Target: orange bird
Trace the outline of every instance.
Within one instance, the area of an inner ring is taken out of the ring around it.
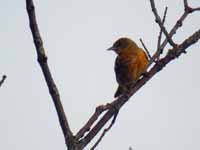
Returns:
[[[142,48],[138,47],[136,43],[130,39],[128,38],[120,38],[113,44],[114,45],[107,50],[113,50],[118,55],[115,61],[115,69],[116,79],[119,85],[114,97],[118,97],[131,87],[131,85],[132,85],[137,82],[137,81],[144,72],[145,74],[149,62],[148,58],[146,54],[143,50]]]

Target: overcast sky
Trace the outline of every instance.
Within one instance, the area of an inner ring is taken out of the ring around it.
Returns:
[[[152,54],[155,50],[159,31],[158,25],[154,21],[154,17],[151,11],[149,0],[81,0],[40,1],[34,0],[36,9],[37,19],[47,55],[50,68],[61,95],[62,102],[72,130],[76,133],[79,128],[86,122],[97,106],[111,101],[117,86],[114,73],[114,62],[116,55],[112,52],[107,52],[106,49],[111,46],[114,41],[120,37],[125,36],[130,37],[141,46],[139,42],[139,38],[143,39]],[[110,132],[106,135],[98,147],[97,150],[127,150],[131,146],[136,150],[177,150],[200,149],[199,141],[200,137],[200,121],[199,117],[200,111],[200,84],[200,73],[199,69],[200,59],[199,43],[189,48],[187,54],[180,57],[168,65],[135,94],[119,113],[117,120]],[[7,0],[1,1],[0,10],[1,25],[0,32],[0,49],[1,53],[0,64],[0,78],[3,74],[7,74],[7,78],[0,90],[0,149],[5,150],[66,150],[65,144],[54,106],[50,96],[40,68],[37,62],[36,54],[28,23],[28,19],[25,7],[25,0]],[[167,29],[169,30],[183,12],[183,0],[170,1],[170,0],[156,2],[159,13],[163,14],[165,6],[169,6],[166,22]],[[173,38],[175,42],[180,43],[187,37],[200,28],[200,13],[196,12],[187,18],[182,27]],[[188,0],[192,6],[200,6],[200,2],[196,0]],[[90,145],[85,149],[89,149]]]

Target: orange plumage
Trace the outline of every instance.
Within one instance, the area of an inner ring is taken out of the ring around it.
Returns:
[[[148,58],[145,52],[140,47],[139,48],[135,42],[128,38],[120,38],[114,43],[112,47],[107,50],[111,50],[115,51],[118,56],[117,57],[115,63],[115,69],[116,79],[119,85],[114,97],[116,97],[120,96],[124,92],[130,88],[130,86],[134,84],[140,77],[143,73],[145,73],[149,62]]]

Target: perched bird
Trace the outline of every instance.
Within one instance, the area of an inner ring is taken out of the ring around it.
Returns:
[[[113,45],[113,46],[106,50],[113,50],[118,55],[115,61],[115,69],[116,79],[119,85],[114,97],[117,97],[124,93],[124,92],[130,88],[130,86],[134,84],[140,77],[143,73],[145,73],[149,62],[148,58],[145,52],[140,47],[139,48],[135,42],[128,38],[119,38]]]

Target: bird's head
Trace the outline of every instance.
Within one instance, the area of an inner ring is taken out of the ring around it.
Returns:
[[[126,52],[131,52],[135,50],[136,48],[137,50],[137,46],[135,42],[128,38],[126,38],[124,37],[119,39],[115,42],[114,42],[113,46],[107,49],[108,50],[112,50],[118,54],[120,54]]]

